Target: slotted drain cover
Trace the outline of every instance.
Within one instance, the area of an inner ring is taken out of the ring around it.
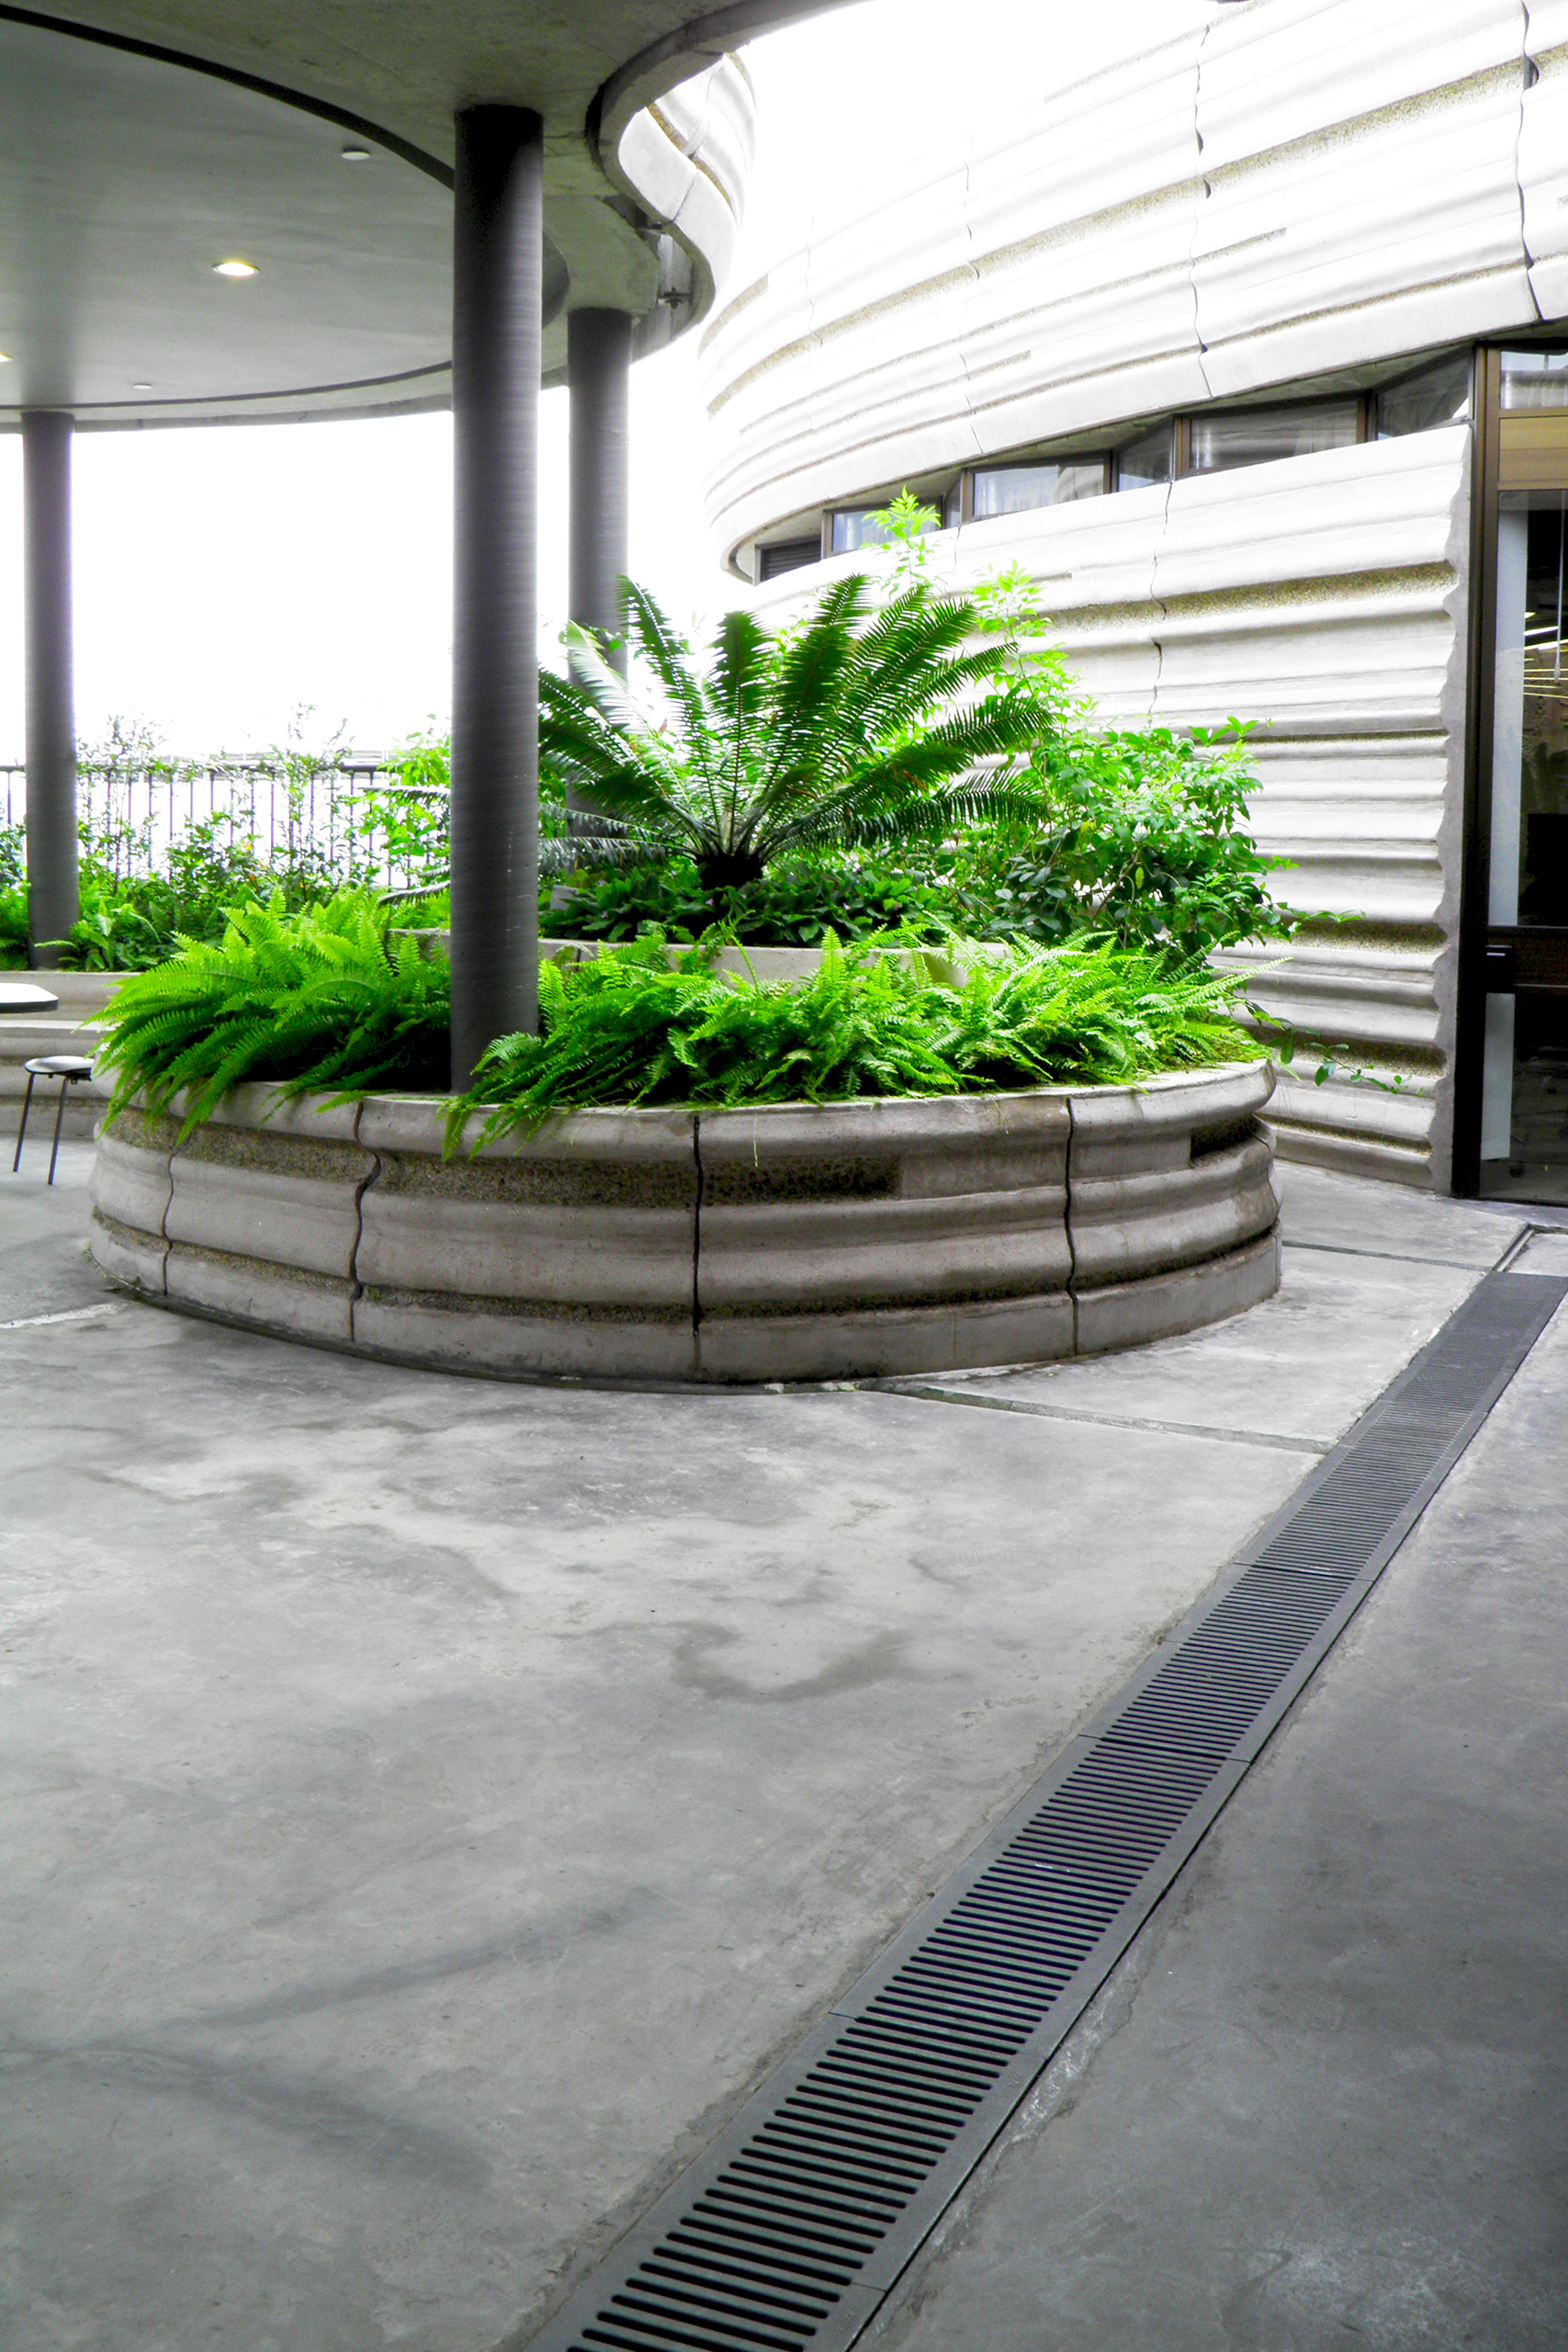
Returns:
[[[1206,1600],[750,2101],[532,2343],[535,2352],[840,2352],[859,2335],[918,2247],[1110,1972],[1568,1292],[1568,1281],[1502,1274],[1488,1277],[1247,1550],[1230,1583]]]

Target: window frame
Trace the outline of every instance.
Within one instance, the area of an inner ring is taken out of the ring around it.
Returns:
[[[1480,1197],[1483,1095],[1488,949],[1494,934],[1490,916],[1492,799],[1498,579],[1498,523],[1505,489],[1531,487],[1506,444],[1505,419],[1532,413],[1503,410],[1503,352],[1522,347],[1568,352],[1560,325],[1557,334],[1529,340],[1501,334],[1475,345],[1472,396],[1471,534],[1469,554],[1469,629],[1461,831],[1461,887],[1457,943],[1450,1190],[1461,1200]],[[1568,426],[1568,412],[1556,413]]]
[[[900,493],[903,484],[885,493],[823,507],[821,521],[821,560],[826,560],[837,554],[857,554],[868,551],[866,548],[835,550],[832,541],[834,521],[839,514],[868,514],[886,509]],[[923,536],[933,536],[944,529],[953,527],[945,519],[946,501],[952,493],[951,489],[933,492],[914,492],[920,503],[932,509],[939,516],[934,531]],[[886,546],[886,540],[867,544],[871,546]]]
[[[1101,469],[1101,495],[1111,494],[1114,452],[1091,450],[1070,454],[1050,454],[1008,455],[964,467],[961,478],[961,525],[981,520],[1003,520],[1004,516],[977,516],[975,508],[975,483],[977,473],[1037,470],[1049,466],[1089,465],[1099,461]],[[1048,507],[1010,510],[1014,513],[1050,511]]]
[[[1135,446],[1137,442],[1150,438],[1157,428],[1157,422],[1112,448],[1108,456],[1111,493],[1122,494],[1122,449]],[[1183,448],[1183,427],[1186,420],[1179,413],[1166,420],[1170,444],[1171,471],[1168,478],[1168,485],[1179,478],[1177,469]],[[1156,483],[1137,485],[1145,488],[1161,486]]]
[[[1252,465],[1280,460],[1258,459],[1240,466],[1198,469],[1192,464],[1192,427],[1195,420],[1246,415],[1252,413],[1303,411],[1347,406],[1353,398],[1356,408],[1356,430],[1354,442],[1343,446],[1361,446],[1373,436],[1375,426],[1375,393],[1362,390],[1353,394],[1342,392],[1320,394],[1298,400],[1263,400],[1243,405],[1215,406],[1179,413],[1175,419],[1175,443],[1173,481],[1188,479],[1205,479],[1223,472],[1249,470]]]

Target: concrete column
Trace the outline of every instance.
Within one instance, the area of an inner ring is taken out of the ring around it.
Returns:
[[[72,416],[64,413],[31,411],[23,413],[27,809],[26,835],[32,964],[51,968],[59,963],[59,948],[37,944],[62,939],[79,917],[79,901],[73,694],[71,500]]]
[[[536,497],[542,306],[543,141],[541,118],[527,108],[485,105],[461,111],[456,122],[453,380],[455,435],[454,677],[451,778],[452,1083],[464,1088],[483,1048],[497,1036],[537,1025],[537,689]]]
[[[629,441],[629,380],[633,321],[626,312],[588,309],[568,314],[568,374],[570,398],[569,612],[570,619],[604,634],[618,635],[622,625],[618,585],[628,562]],[[615,663],[625,669],[624,655]]]

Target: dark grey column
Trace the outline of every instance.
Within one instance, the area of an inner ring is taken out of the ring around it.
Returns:
[[[496,1036],[537,1025],[537,723],[536,492],[542,290],[543,138],[539,115],[510,106],[478,106],[457,117],[454,279],[455,556],[453,722],[451,778],[452,1083],[464,1088],[483,1048]]]
[[[27,808],[26,835],[32,964],[51,967],[59,963],[59,949],[37,943],[57,941],[67,933],[79,916],[78,855],[73,696],[71,498],[72,416],[41,411],[23,413]]]
[[[629,486],[629,384],[633,321],[626,312],[585,308],[568,317],[568,375],[570,397],[569,611],[570,619],[605,634],[617,635],[621,628],[618,582],[627,570]]]

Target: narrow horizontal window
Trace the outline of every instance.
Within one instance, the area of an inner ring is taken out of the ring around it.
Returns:
[[[1505,410],[1549,410],[1568,408],[1568,352],[1504,351],[1501,356],[1501,406]]]
[[[1449,356],[1381,389],[1377,394],[1377,438],[1398,437],[1460,421],[1469,415],[1472,361],[1469,351]]]
[[[837,554],[888,544],[888,534],[878,518],[887,506],[886,501],[879,506],[852,507],[832,511],[830,518],[829,552]],[[940,514],[933,509],[921,529],[928,532],[942,527]]]
[[[820,534],[809,537],[775,542],[759,547],[757,580],[765,582],[819,560],[822,555]]]
[[[1239,468],[1356,444],[1360,432],[1359,401],[1350,399],[1287,407],[1261,408],[1215,414],[1196,414],[1190,420],[1190,472],[1201,473]]]
[[[977,520],[1032,510],[1100,495],[1105,488],[1103,459],[1086,461],[1007,465],[976,469],[973,478],[973,514]]]
[[[1171,480],[1173,426],[1167,422],[1122,446],[1116,454],[1115,483],[1120,492],[1167,483]]]

